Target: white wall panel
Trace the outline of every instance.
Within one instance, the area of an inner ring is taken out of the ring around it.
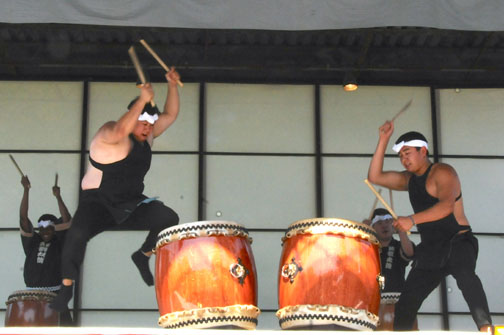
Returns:
[[[0,101],[2,101],[2,110],[0,114],[0,133],[4,139],[1,144],[2,149],[32,149],[55,150],[79,150],[81,141],[82,101],[83,84],[70,82],[23,82],[14,81],[10,82],[0,82]]]
[[[216,84],[208,84],[206,97],[207,105],[207,151],[247,152],[276,152],[309,153],[314,151],[314,86],[270,85]]]
[[[196,221],[198,216],[198,159],[197,155],[174,155],[154,154],[152,160],[151,167],[144,180],[145,187],[144,192],[149,197],[159,196],[159,200],[179,214],[180,223]]]
[[[347,219],[360,222],[369,216],[375,200],[375,196],[369,188],[364,182],[367,177],[367,172],[371,158],[354,158],[332,157],[323,157],[323,171],[324,217],[333,217]],[[407,192],[402,192],[394,191],[392,194],[394,209],[398,215],[408,215],[413,213],[412,209],[410,205]],[[386,158],[384,164],[384,170],[404,170],[401,166],[398,158]],[[388,189],[375,186],[378,191],[381,189],[381,193],[384,199],[390,204],[390,198]],[[383,207],[382,203],[378,203],[376,207]]]
[[[85,311],[81,312],[81,327],[128,327],[133,334],[137,332],[129,327],[147,327],[161,330],[162,329],[158,324],[159,312],[155,311]],[[120,308],[128,308],[126,305]]]
[[[453,89],[439,90],[440,128],[440,153],[454,155],[504,155],[504,148],[501,143],[504,143],[504,134],[501,127],[504,123],[504,107],[502,103],[504,100],[504,89],[461,89],[458,93]]]
[[[504,307],[501,302],[504,301],[504,291],[502,288],[502,281],[500,277],[496,279],[496,269],[504,269],[504,259],[499,256],[504,254],[504,245],[502,237],[488,236],[477,236],[479,244],[479,252],[476,269],[476,273],[480,278],[488,300],[489,308],[491,313],[504,313]],[[455,279],[451,276],[447,276],[447,286],[449,290],[448,296],[449,312],[469,312],[469,309],[463,297],[461,292],[458,288]]]
[[[130,257],[132,253],[140,248],[148,232],[144,231],[106,231],[91,239],[88,244],[83,265],[82,300],[82,308],[101,309],[157,309],[157,304],[154,286],[148,287],[142,279],[139,272]],[[154,275],[154,269],[155,257],[151,257],[150,268]]]
[[[181,105],[179,115],[174,124],[168,128],[164,134],[157,138],[154,142],[153,150],[162,151],[193,151],[197,150],[198,144],[198,115],[199,97],[198,84],[185,84],[183,88],[179,88],[180,102]],[[88,126],[88,145],[94,135],[97,131],[105,122],[113,120],[116,121],[127,111],[127,107],[131,100],[140,94],[140,90],[132,83],[104,83],[96,82],[90,84],[89,108],[90,112]],[[152,83],[155,94],[154,100],[162,113],[164,105],[166,97],[167,87],[167,83]]]
[[[440,315],[418,315],[418,326],[420,331],[439,331],[443,326],[442,316]]]
[[[248,228],[285,228],[293,222],[301,219],[315,217],[315,192],[314,159],[310,157],[262,157],[240,156],[206,156],[207,171],[206,210],[206,216],[208,220],[220,219],[234,221],[244,225]]]
[[[19,231],[5,231],[0,234],[0,253],[2,256],[1,260],[2,272],[2,285],[0,285],[0,299],[4,299],[1,301],[7,301],[9,295],[18,290],[22,290],[26,288],[23,277],[23,273],[25,257]],[[5,304],[1,307],[5,309]]]
[[[29,193],[29,208],[28,215],[34,226],[41,215],[47,213],[51,213],[60,218],[56,199],[51,192],[55,182],[55,173],[59,174],[58,183],[63,200],[72,216],[76,209],[80,184],[79,177],[79,168],[80,154],[50,154],[18,153],[13,155],[24,174],[28,175],[31,185]],[[0,228],[19,228],[19,210],[24,188],[21,184],[21,176],[10,160],[8,154],[0,154],[0,168],[3,172],[0,176],[0,183],[4,186],[0,209]]]
[[[462,187],[462,191],[465,213],[472,227],[473,231],[478,232],[502,233],[504,230],[499,219],[502,214],[502,196],[504,189],[504,178],[501,178],[504,167],[504,160],[466,159],[442,159],[442,162],[449,164],[457,171]]]
[[[378,128],[387,120],[391,120],[407,102],[413,99],[411,107],[395,120],[395,130],[387,150],[387,154],[395,154],[391,149],[393,143],[401,134],[413,130],[418,131],[425,135],[429,142],[432,143],[430,95],[429,88],[421,87],[388,87],[360,86],[358,90],[353,92],[346,92],[339,86],[321,86],[322,149],[324,153],[374,153],[378,139]]]
[[[284,234],[283,232],[251,232],[250,235],[253,239],[252,248],[256,265],[258,285],[258,307],[261,309],[278,310],[278,284],[279,264],[282,250],[281,239]]]

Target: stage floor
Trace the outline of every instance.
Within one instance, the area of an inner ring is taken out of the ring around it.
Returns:
[[[281,333],[286,335],[290,334],[294,334],[298,335],[307,331],[265,330],[233,330],[199,329],[183,329],[173,330],[157,328],[141,328],[127,327],[123,328],[109,327],[4,327],[0,329],[0,334],[20,334],[43,335],[50,334],[67,335],[82,334],[105,335],[149,335],[160,334],[187,335],[191,334],[218,335],[251,335],[255,334],[260,335],[268,335],[272,334],[279,335]],[[458,335],[482,334],[478,332],[446,331],[419,331],[413,333],[421,335],[435,334]],[[355,335],[357,331],[308,331],[314,334],[339,334],[337,335],[351,334]],[[378,334],[412,334],[412,332],[396,332],[382,331]],[[364,335],[371,334],[376,334],[376,332],[368,331],[361,331],[357,333]]]

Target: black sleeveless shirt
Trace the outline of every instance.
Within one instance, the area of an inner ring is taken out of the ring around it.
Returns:
[[[459,225],[453,213],[441,219],[431,222],[427,222],[417,225],[417,228],[420,234],[422,242],[430,244],[442,244],[450,240],[459,230]],[[408,184],[408,191],[411,204],[415,213],[420,212],[432,207],[439,202],[439,199],[432,196],[426,191],[426,181],[433,165],[432,163],[424,174],[420,176],[412,175]],[[457,200],[461,197],[459,196]]]
[[[136,208],[138,204],[147,197],[143,195],[144,185],[144,178],[150,167],[152,155],[151,149],[148,142],[138,142],[131,134],[129,139],[133,142],[133,147],[128,155],[123,160],[108,164],[102,164],[95,161],[90,157],[89,158],[92,165],[103,172],[101,182],[98,189],[92,189],[84,191],[85,199],[90,201],[97,200],[104,204],[119,223],[125,220],[130,213]]]

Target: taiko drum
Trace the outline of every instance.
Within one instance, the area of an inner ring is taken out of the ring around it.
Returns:
[[[55,293],[49,291],[39,290],[27,290],[23,291],[14,291],[8,298],[5,317],[5,327],[34,327],[59,326],[59,313],[49,307],[50,302],[56,297]]]
[[[317,218],[298,221],[289,226],[282,240],[283,246],[278,275],[278,293],[279,309],[276,314],[282,329],[332,326],[358,330],[375,330],[377,325],[380,300],[380,286],[383,281],[380,275],[379,243],[374,229],[367,225],[347,220],[332,218]]]
[[[168,228],[159,233],[156,248],[156,270],[155,281],[157,300],[160,314],[159,325],[166,328],[214,328],[225,327],[255,329],[260,311],[257,307],[257,283],[255,263],[250,245],[252,241],[244,227],[236,223],[228,221],[202,221],[182,224]]]

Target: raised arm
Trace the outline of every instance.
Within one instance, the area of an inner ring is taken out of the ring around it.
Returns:
[[[180,78],[180,75],[176,72],[173,66],[171,69],[165,76],[168,82],[168,90],[165,103],[163,112],[159,116],[159,118],[154,125],[153,132],[153,137],[155,138],[161,135],[176,119],[179,113],[180,106],[179,95],[178,91],[177,82]]]
[[[379,140],[368,170],[368,179],[371,183],[389,188],[395,190],[399,190],[403,191],[407,190],[407,186],[410,174],[406,171],[402,172],[394,171],[383,171],[384,158],[387,146],[394,129],[394,124],[390,121],[386,121],[379,129]]]
[[[109,144],[115,144],[127,137],[132,132],[143,109],[146,103],[150,102],[154,96],[154,92],[150,83],[147,83],[140,88],[141,92],[139,97],[135,103],[131,107],[118,121],[111,121],[104,124],[98,132],[96,138],[100,141]]]
[[[28,217],[29,190],[31,186],[30,182],[27,176],[23,176],[21,180],[22,185],[24,190],[23,195],[21,202],[20,209],[20,222],[21,234],[25,236],[29,237],[33,236],[33,226],[31,222]]]
[[[57,229],[60,230],[68,229],[70,225],[71,219],[71,215],[68,210],[61,196],[60,192],[60,188],[57,186],[53,186],[52,191],[54,196],[56,197],[60,214],[62,218],[62,224],[61,224],[57,226],[62,226],[63,229]]]

